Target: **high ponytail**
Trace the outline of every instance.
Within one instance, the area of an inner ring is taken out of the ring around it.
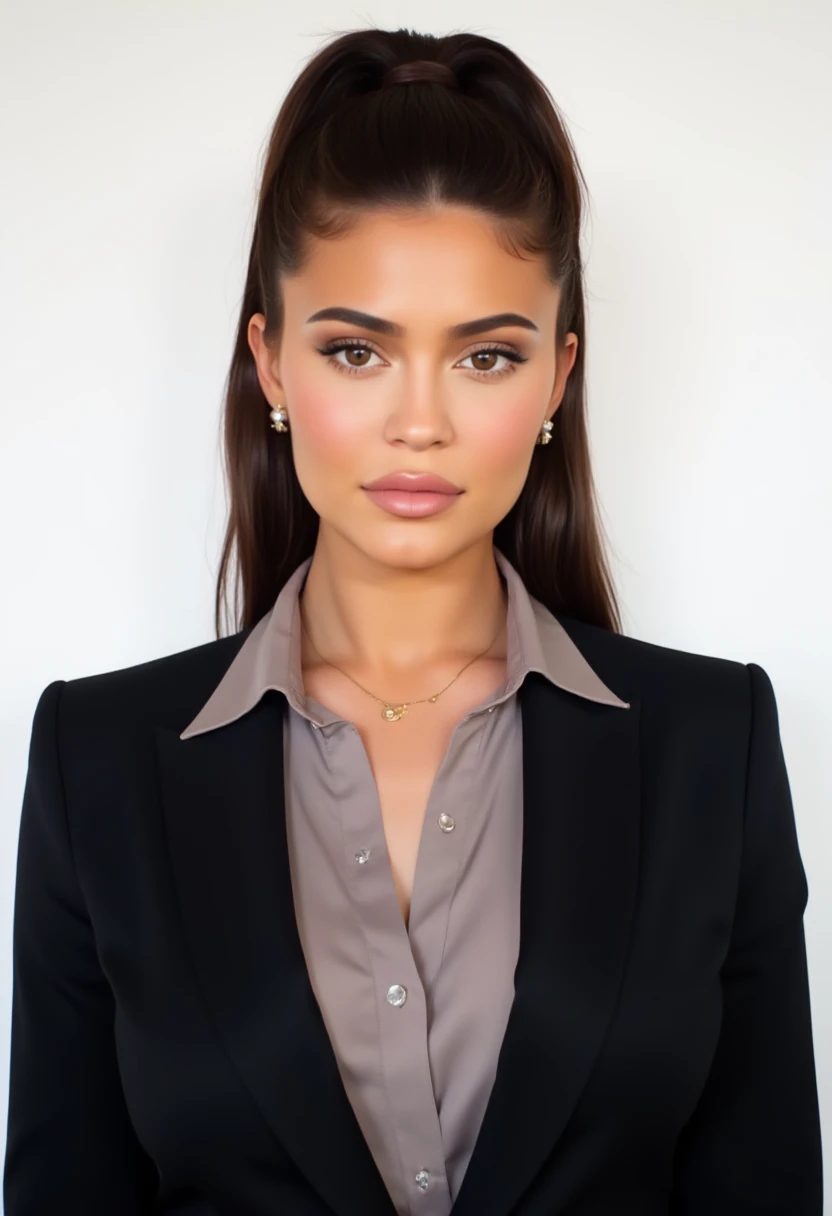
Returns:
[[[245,631],[268,611],[289,576],[314,550],[319,522],[295,475],[289,437],[276,444],[246,334],[253,313],[265,315],[265,339],[277,340],[283,323],[281,278],[302,268],[308,236],[331,237],[347,231],[366,208],[434,204],[467,205],[490,215],[507,250],[541,256],[561,293],[555,339],[560,348],[570,330],[578,336],[577,356],[553,422],[550,444],[537,446],[520,497],[495,530],[494,543],[517,569],[530,593],[553,611],[620,633],[621,623],[603,541],[590,461],[585,402],[586,327],[580,238],[584,181],[569,134],[545,85],[515,53],[497,41],[470,32],[436,36],[405,30],[366,29],[341,34],[315,53],[294,81],[277,115],[264,158],[241,310],[226,387],[223,424],[224,458],[230,505],[216,589],[215,621],[218,638],[233,557],[237,561],[232,627]],[[422,59],[441,66],[405,87],[410,63]]]

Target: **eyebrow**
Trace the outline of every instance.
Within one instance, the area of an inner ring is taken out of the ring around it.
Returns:
[[[337,320],[389,336],[402,337],[407,333],[404,327],[394,322],[355,309],[333,306],[318,311],[308,318],[307,324],[327,320]],[[448,339],[453,340],[464,338],[495,329],[512,326],[518,326],[538,332],[538,327],[529,318],[517,313],[506,312],[480,318],[448,327],[445,332]]]

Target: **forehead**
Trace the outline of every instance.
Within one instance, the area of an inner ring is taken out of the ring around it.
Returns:
[[[444,206],[427,209],[388,208],[362,212],[351,224],[349,230],[333,238],[309,238],[303,269],[283,282],[286,311],[304,319],[318,308],[333,304],[361,308],[408,324],[408,318],[431,317],[439,327],[451,316],[455,321],[494,312],[513,311],[536,315],[544,325],[556,315],[558,291],[548,278],[542,257],[514,253],[500,243],[499,230],[491,218],[469,208]]]

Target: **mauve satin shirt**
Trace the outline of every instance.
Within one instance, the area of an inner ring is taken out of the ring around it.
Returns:
[[[495,546],[493,554],[507,589],[507,682],[458,721],[432,786],[420,839],[408,927],[402,918],[387,852],[377,788],[363,742],[354,725],[303,693],[299,599],[312,558],[306,559],[288,579],[271,609],[254,627],[222,679],[181,738],[216,729],[248,712],[269,688],[282,691],[289,702],[283,728],[286,825],[295,912],[310,981],[323,1016],[345,1090],[399,1216],[447,1216],[458,1193],[482,1122],[514,993],[514,972],[518,956],[522,835],[522,720],[516,692],[529,671],[537,671],[565,690],[601,703],[627,706],[599,679],[553,614],[528,593],[516,569]],[[557,773],[552,773],[552,813],[557,813]]]

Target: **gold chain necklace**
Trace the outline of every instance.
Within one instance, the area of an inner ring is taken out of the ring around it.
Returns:
[[[502,631],[502,622],[490,645],[482,652],[470,660],[445,687],[435,694],[429,697],[407,703],[395,704],[383,700],[374,695],[344,670],[329,660],[325,659],[315,647],[309,634],[301,612],[301,624],[304,632],[314,652],[324,661],[338,670],[360,688],[383,706],[381,716],[387,721],[399,721],[407,711],[410,705],[428,702],[434,703],[442,693],[447,690],[471,664],[484,655],[491,649]]]

